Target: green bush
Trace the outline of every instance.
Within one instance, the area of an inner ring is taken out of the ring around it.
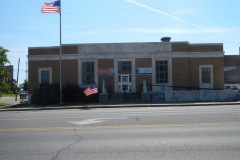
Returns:
[[[40,84],[40,88],[36,89],[33,94],[31,99],[31,103],[41,105],[49,105],[56,104],[60,102],[60,88],[59,84]]]
[[[81,90],[80,90],[78,85],[70,83],[66,83],[64,87],[63,88],[62,97],[63,95],[63,102],[68,103],[73,103],[80,102],[80,94]]]
[[[60,88],[59,84],[41,84],[39,88],[34,91],[32,96],[31,101],[32,104],[45,105],[58,104],[60,101]],[[98,96],[98,94],[94,94],[89,96],[86,96],[84,93],[84,89],[79,87],[78,85],[70,83],[66,83],[63,88],[62,93],[63,103],[96,103],[99,101]]]
[[[72,83],[66,83],[63,88],[63,102],[66,103],[94,103],[98,102],[98,94],[94,94],[89,96],[86,96],[84,93],[84,89],[86,88],[81,88],[77,85]]]

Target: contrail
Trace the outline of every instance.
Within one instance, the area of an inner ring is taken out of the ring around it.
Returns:
[[[190,22],[185,21],[172,15],[166,13],[162,11],[151,7],[140,3],[132,0],[125,0],[136,5],[150,10],[161,14],[165,16],[169,17],[178,21],[186,24],[191,25],[198,28],[210,31],[211,32],[217,33],[215,30],[204,27]]]

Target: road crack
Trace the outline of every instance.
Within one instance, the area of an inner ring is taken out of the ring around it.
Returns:
[[[64,147],[58,151],[55,155],[51,160],[57,160],[57,159],[61,153],[66,151],[70,149],[73,145],[77,144],[81,139],[82,141],[82,137],[81,137],[77,134],[76,134],[78,137],[78,139],[72,143],[68,145],[65,147]]]
[[[134,118],[136,121],[140,121],[140,117],[138,116]]]

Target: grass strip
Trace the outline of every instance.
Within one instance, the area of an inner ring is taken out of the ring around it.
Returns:
[[[16,97],[16,94],[2,94],[2,97]],[[19,94],[17,94],[17,97],[19,97]]]
[[[2,108],[6,106],[9,106],[11,104],[1,103],[0,104],[0,108]]]

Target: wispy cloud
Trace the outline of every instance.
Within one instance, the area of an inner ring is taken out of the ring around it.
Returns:
[[[156,28],[138,27],[130,27],[114,28],[115,27],[111,28],[93,29],[86,30],[84,31],[80,31],[81,29],[80,30],[73,33],[71,33],[65,32],[63,36],[66,38],[72,38],[87,35],[99,35],[107,32],[108,33],[137,33],[158,34],[167,34],[171,35],[190,34],[207,34],[212,33],[211,31],[198,28],[187,29],[183,28],[174,28],[174,27],[166,29],[160,28]],[[240,27],[232,27],[228,28],[215,28],[215,33],[222,34],[240,32]]]
[[[169,29],[165,30],[170,32],[168,33],[182,34],[186,34],[201,33],[208,33],[212,32],[208,30],[194,29]],[[233,28],[216,28],[215,31],[215,33],[224,34],[222,33],[232,32],[240,29],[238,28],[239,29]]]
[[[195,9],[192,7],[188,9],[184,8],[186,9],[178,9],[173,12],[175,16],[176,15],[188,15],[194,12]]]
[[[131,32],[146,33],[153,34],[160,33],[175,34],[187,34],[202,33],[208,33],[210,32],[206,30],[196,29],[179,29],[175,28],[169,29],[157,29],[141,28],[129,28],[131,29],[119,30],[121,32]]]
[[[186,21],[179,18],[175,16],[169,14],[158,9],[153,8],[149,6],[142,4],[133,0],[126,0],[126,1],[136,5],[143,8],[153,11],[167,17],[171,18],[175,20],[183,23],[186,24],[196,27],[200,29],[206,30],[213,33],[218,33],[215,30],[202,26]]]
[[[114,32],[120,32],[143,33],[155,34],[159,33],[172,34],[207,34],[212,32],[208,30],[203,30],[198,28],[194,29],[190,29],[172,28],[168,29],[150,28],[146,28],[132,27],[130,28],[124,28],[120,30],[118,29],[111,29],[107,31]],[[215,32],[221,34],[232,32],[239,32],[240,30],[240,28],[219,28],[215,29]]]

